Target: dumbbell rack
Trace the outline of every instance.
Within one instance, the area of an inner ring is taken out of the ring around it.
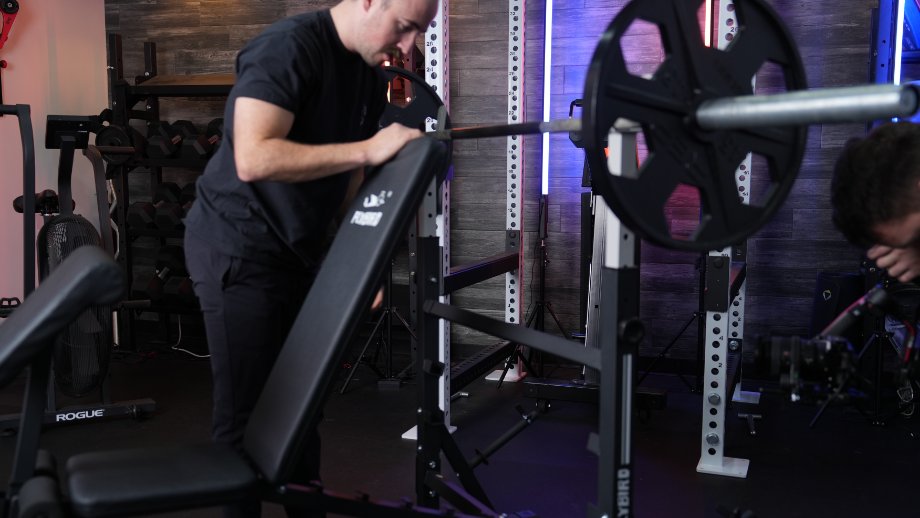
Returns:
[[[183,98],[222,97],[228,95],[234,81],[234,74],[214,74],[170,76],[157,74],[156,43],[144,42],[144,73],[136,77],[133,85],[124,79],[121,36],[111,33],[108,37],[108,75],[112,116],[112,125],[129,130],[131,121],[143,121],[148,125],[160,120],[160,98]],[[150,174],[149,191],[152,195],[163,182],[163,168],[175,168],[202,170],[208,159],[182,157],[150,158],[138,151],[120,163],[110,162],[107,175],[112,181],[117,202],[114,217],[118,227],[118,261],[125,269],[129,281],[134,281],[134,256],[131,243],[138,237],[151,237],[160,239],[160,244],[165,245],[167,241],[181,239],[184,231],[180,228],[171,231],[154,228],[133,228],[128,225],[128,209],[131,204],[129,188],[129,175],[138,172]],[[119,344],[135,349],[135,320],[138,314],[136,308],[119,311]],[[197,314],[201,311],[196,307],[173,304],[165,300],[161,302],[154,302],[141,310],[159,313],[161,322],[171,314]]]

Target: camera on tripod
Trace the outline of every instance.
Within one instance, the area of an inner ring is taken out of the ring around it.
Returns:
[[[887,394],[889,386],[910,388],[910,398],[905,398],[900,391],[891,390],[900,396],[895,413],[902,411],[914,403],[913,386],[920,375],[920,354],[915,351],[920,310],[920,286],[895,280],[881,275],[877,284],[838,315],[813,338],[775,337],[758,345],[754,361],[763,373],[779,379],[782,392],[789,395],[791,401],[816,402],[823,399],[824,404],[815,421],[831,401],[838,400],[856,403],[861,400],[874,401],[870,415],[874,422],[884,422],[882,394]],[[855,345],[847,338],[859,325],[864,332]]]
[[[803,400],[811,402],[818,400],[826,391],[833,391],[844,384],[853,372],[855,363],[855,352],[847,339],[835,336],[806,339],[796,336],[775,336],[766,341],[760,342],[755,353],[755,364],[759,372],[766,374],[772,379],[778,378],[782,392],[788,394],[792,402]]]

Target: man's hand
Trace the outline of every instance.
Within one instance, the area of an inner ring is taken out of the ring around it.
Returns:
[[[376,311],[381,308],[383,302],[384,292],[384,288],[381,287],[376,294],[371,306],[371,311]]]
[[[872,260],[881,268],[885,268],[890,276],[902,282],[910,282],[920,275],[920,249],[914,246],[910,246],[905,248],[896,248],[883,245],[875,245],[868,250],[867,257]]]
[[[399,152],[406,143],[414,139],[422,137],[423,133],[419,130],[410,128],[397,123],[394,123],[378,131],[372,138],[368,140],[369,148],[367,152],[367,156],[368,164],[372,166],[380,165],[392,158],[395,154]]]

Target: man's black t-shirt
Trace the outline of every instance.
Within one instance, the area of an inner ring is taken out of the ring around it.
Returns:
[[[367,65],[360,56],[347,50],[339,38],[328,9],[291,17],[274,24],[248,43],[238,55],[236,63],[236,81],[226,103],[223,142],[198,180],[197,199],[185,221],[188,231],[229,255],[286,268],[299,268],[312,265],[319,243],[325,238],[326,230],[345,196],[350,175],[339,174],[312,181],[288,183],[270,181],[244,182],[238,178],[233,156],[234,141],[233,128],[234,104],[237,97],[250,97],[269,102],[293,113],[295,117],[288,138],[295,142],[315,144],[348,142],[366,139],[374,134],[385,104],[386,85],[380,70]]]

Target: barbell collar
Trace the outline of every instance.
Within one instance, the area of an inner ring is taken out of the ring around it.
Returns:
[[[770,95],[753,95],[714,99],[702,102],[694,115],[700,128],[710,130],[803,125],[825,123],[865,122],[872,120],[910,116],[918,111],[918,88],[912,85],[889,85],[885,84],[797,91]]]

